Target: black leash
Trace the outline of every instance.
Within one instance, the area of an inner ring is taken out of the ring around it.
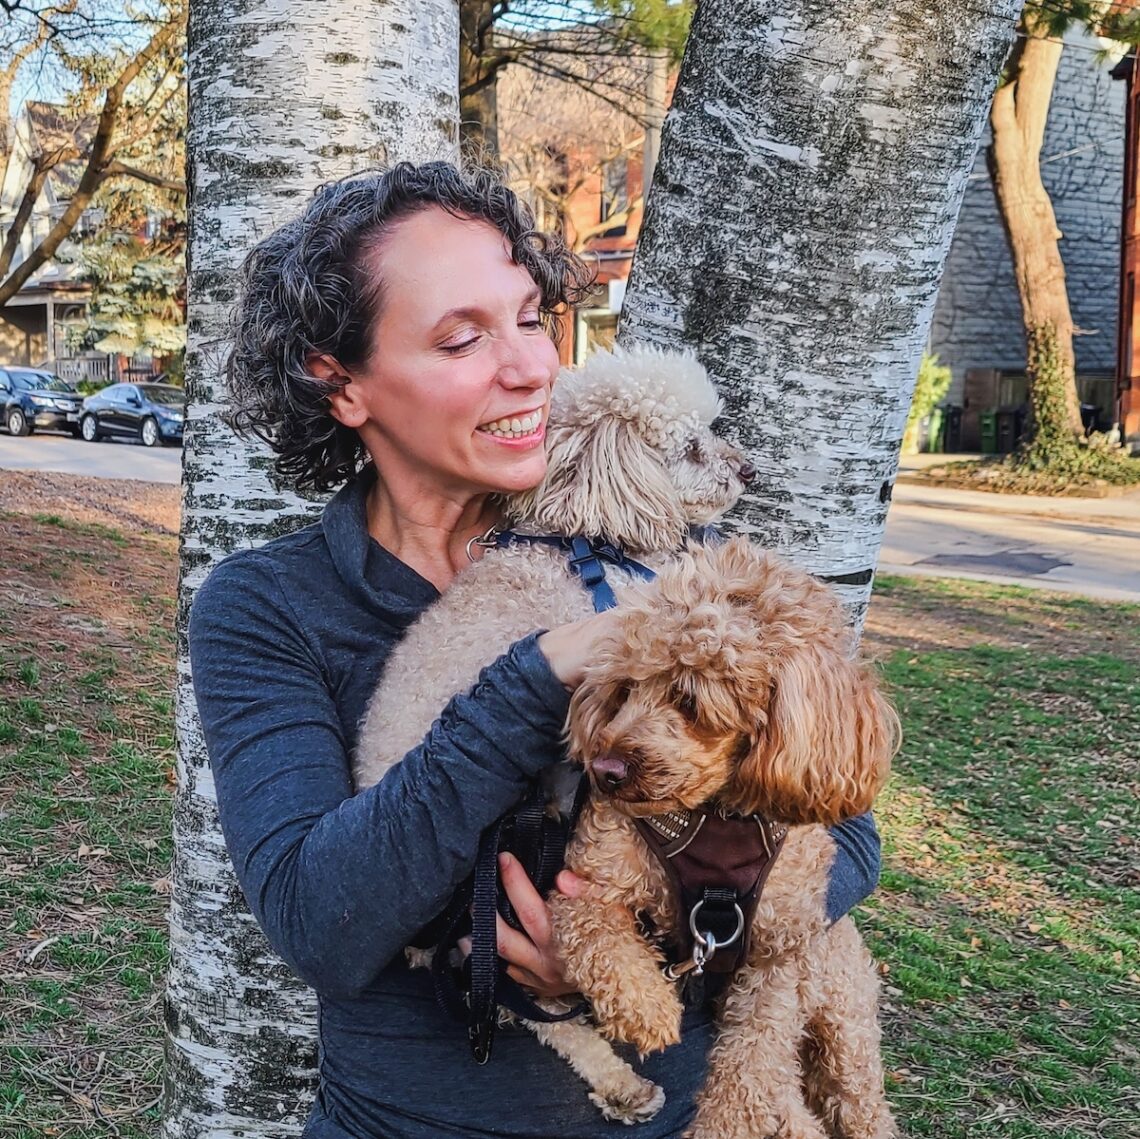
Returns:
[[[457,890],[445,914],[417,937],[419,945],[435,943],[432,972],[437,1001],[448,1014],[466,1023],[473,1056],[478,1063],[485,1064],[490,1057],[500,1005],[528,1021],[551,1023],[573,1019],[589,1009],[584,1001],[560,1015],[545,1011],[510,977],[497,951],[496,914],[500,914],[515,930],[523,928],[499,883],[498,855],[503,851],[511,852],[525,868],[538,893],[546,897],[564,863],[565,849],[589,792],[588,778],[581,776],[569,818],[553,818],[549,812],[542,787],[536,782],[520,805],[482,833],[473,875]],[[615,607],[617,599],[605,577],[607,564],[649,581],[655,576],[652,570],[625,555],[617,545],[602,539],[521,534],[507,530],[489,533],[477,541],[479,545],[505,547],[515,542],[553,546],[565,551],[571,568],[591,594],[596,612]],[[460,967],[452,964],[452,951],[461,937],[470,935],[472,950]]]

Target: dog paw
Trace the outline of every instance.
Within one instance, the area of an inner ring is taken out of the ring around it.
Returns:
[[[643,1056],[660,1051],[680,1041],[681,1004],[674,994],[672,1001],[661,1005],[631,1008],[627,1006],[607,1009],[599,1008],[597,1000],[594,1005],[595,1021],[603,1035],[614,1041],[631,1045]]]
[[[592,1091],[589,1095],[590,1100],[599,1108],[605,1119],[631,1125],[650,1120],[656,1116],[665,1103],[665,1094],[660,1087],[641,1077],[633,1076],[633,1080],[623,1087],[602,1091]]]

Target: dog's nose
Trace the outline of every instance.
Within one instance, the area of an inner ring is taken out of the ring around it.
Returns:
[[[591,771],[600,789],[607,792],[613,792],[620,788],[626,781],[629,775],[629,769],[626,761],[614,756],[603,756],[593,761],[591,765]]]
[[[756,476],[756,469],[751,463],[746,463],[739,468],[739,478],[745,484],[750,483]]]

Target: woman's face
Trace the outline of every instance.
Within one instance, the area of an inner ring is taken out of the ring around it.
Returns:
[[[559,365],[557,350],[539,322],[539,290],[528,271],[513,262],[505,238],[489,223],[454,217],[438,207],[429,207],[396,224],[369,257],[383,284],[380,313],[371,334],[372,355],[332,401],[334,416],[357,431],[375,462],[386,489],[435,496],[459,503],[486,492],[515,492],[536,486],[546,471],[544,440],[549,399]]]

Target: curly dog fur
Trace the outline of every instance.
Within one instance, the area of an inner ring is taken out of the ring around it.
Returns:
[[[581,369],[562,373],[553,392],[547,438],[548,470],[536,490],[504,500],[504,512],[517,532],[606,537],[651,566],[658,567],[685,544],[691,526],[713,521],[737,500],[749,475],[744,456],[710,429],[721,404],[703,368],[691,357],[648,349],[594,354]],[[521,543],[490,551],[458,575],[443,596],[414,623],[391,656],[364,718],[353,764],[357,788],[371,785],[423,739],[452,695],[471,689],[483,667],[533,630],[576,621],[593,613],[592,599],[569,569],[564,552],[545,546]],[[531,1026],[541,1039],[556,1049],[593,1088],[592,1097],[607,1116],[630,1123],[653,1116],[664,1101],[660,1088],[633,1072],[585,1022]],[[606,576],[620,600],[633,583],[624,572],[608,567]]]
[[[567,864],[591,883],[583,898],[552,897],[555,933],[570,978],[593,1004],[595,1021],[606,1036],[635,1044],[645,1054],[678,1040],[681,1007],[675,985],[665,978],[663,948],[643,935],[638,916],[648,916],[657,930],[671,930],[678,916],[664,873],[637,832],[632,817],[712,803],[729,812],[758,813],[791,827],[755,914],[748,957],[720,1001],[718,1038],[690,1137],[712,1139],[779,1136],[783,1139],[885,1139],[896,1132],[883,1092],[877,1016],[877,978],[869,956],[849,918],[828,928],[825,901],[834,845],[826,826],[867,810],[885,780],[898,738],[898,721],[869,667],[850,658],[850,640],[836,596],[806,574],[738,539],[681,556],[625,604],[620,628],[606,640],[571,703],[570,754],[595,775],[595,790],[567,852]]]

